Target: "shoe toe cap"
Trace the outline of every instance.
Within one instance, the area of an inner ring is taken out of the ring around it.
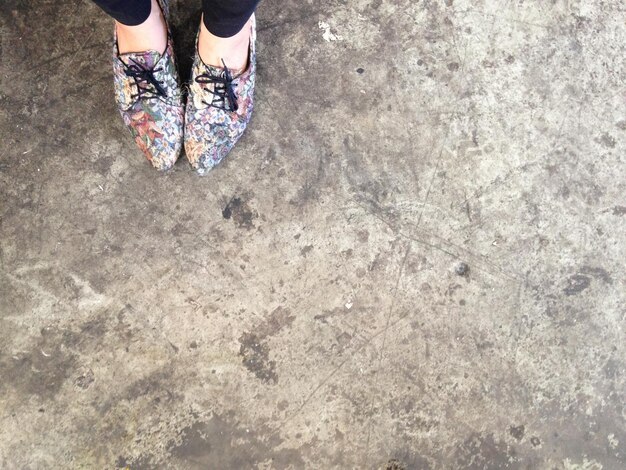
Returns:
[[[237,138],[229,139],[222,139],[216,138],[216,132],[209,130],[203,139],[189,138],[185,140],[185,149],[188,160],[194,169],[200,174],[204,174],[217,165],[224,159],[233,147]]]
[[[217,165],[226,157],[243,134],[246,128],[248,119],[241,117],[234,119],[230,118],[219,120],[220,115],[212,116],[208,113],[204,115],[200,113],[187,113],[188,118],[185,126],[185,149],[187,157],[191,165],[199,174],[204,174]]]
[[[171,106],[161,106],[158,110],[141,108],[134,111],[123,113],[124,121],[132,134],[137,145],[155,168],[159,170],[168,170],[174,165],[178,158],[182,146],[183,134],[183,113],[182,108]]]
[[[155,169],[162,171],[170,170],[175,164],[178,159],[181,148],[180,144],[176,147],[157,150],[156,149],[152,150],[148,149],[148,151],[144,152],[147,158]]]

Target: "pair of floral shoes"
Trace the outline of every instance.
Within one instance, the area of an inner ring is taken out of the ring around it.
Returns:
[[[196,38],[196,51],[193,65],[186,106],[175,61],[170,29],[167,25],[167,46],[164,53],[151,50],[139,53],[118,54],[117,36],[114,47],[114,85],[118,107],[126,126],[130,131],[136,143],[155,168],[164,171],[173,167],[179,156],[184,142],[186,156],[192,167],[200,174],[204,174],[219,163],[229,152],[242,135],[251,117],[253,106],[253,94],[256,72],[256,53],[255,49],[256,31],[254,14],[251,19],[251,33],[247,69],[234,77],[224,62],[221,68],[205,64],[199,56]],[[167,23],[169,14],[167,0],[158,0]]]

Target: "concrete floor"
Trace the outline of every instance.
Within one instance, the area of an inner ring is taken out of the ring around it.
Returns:
[[[589,1],[264,0],[259,9],[259,70],[255,116],[246,135],[224,164],[201,179],[182,159],[171,174],[160,175],[143,159],[124,129],[113,102],[110,60],[112,23],[88,1],[3,0],[0,81],[0,468],[5,469],[305,469],[626,469],[625,331],[626,185],[626,6],[621,0]],[[183,76],[188,74],[199,10],[198,1],[173,2],[175,34]]]

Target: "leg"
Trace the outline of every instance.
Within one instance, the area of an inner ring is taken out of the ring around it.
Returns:
[[[204,175],[223,160],[243,134],[250,120],[253,109],[253,96],[256,80],[256,21],[253,12],[259,0],[204,0],[204,10],[197,42],[197,51],[194,59],[185,116],[184,144],[187,158],[192,166],[199,174]]]
[[[137,0],[133,1],[125,0],[93,0],[101,9],[119,23],[130,26],[136,26],[144,22],[150,14],[151,10],[151,4],[150,0]]]
[[[218,37],[227,38],[234,36],[242,29],[254,12],[260,0],[203,0],[203,23],[206,29],[212,34]]]
[[[184,108],[179,78],[177,73],[171,40],[171,36],[168,32],[167,19],[169,10],[167,0],[95,0],[93,1],[115,20],[114,46],[112,51],[113,61],[113,78],[116,104],[126,127],[130,132],[137,145],[154,167],[160,170],[168,170],[174,165],[180,153],[183,141],[183,128]]]
[[[248,51],[250,36],[250,28],[246,27],[260,0],[203,0],[203,13],[198,44],[198,49],[201,59],[207,64],[222,67],[222,58],[234,75],[241,72],[247,67]]]
[[[164,51],[167,41],[167,32],[164,19],[160,8],[155,0],[93,0],[96,4],[115,20],[118,46],[118,52],[122,54],[132,52],[141,52],[149,50],[155,50],[160,53]]]

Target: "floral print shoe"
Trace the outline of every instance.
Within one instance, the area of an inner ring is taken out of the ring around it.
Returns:
[[[193,65],[185,116],[185,131],[184,142],[186,155],[193,168],[202,175],[222,161],[242,135],[251,117],[253,108],[253,95],[256,73],[256,52],[255,48],[256,34],[255,14],[251,18],[251,34],[247,70],[233,77],[225,62],[221,68],[203,63],[198,52],[196,38],[196,52]]]
[[[174,165],[180,153],[183,139],[183,129],[184,109],[179,78],[175,63],[171,33],[167,25],[167,47],[162,54],[153,50],[137,53],[118,54],[117,35],[115,37],[113,66],[114,70],[114,83],[117,105],[125,124],[138,146],[157,170],[168,170]],[[159,4],[167,24],[168,12],[167,0],[158,0]]]

